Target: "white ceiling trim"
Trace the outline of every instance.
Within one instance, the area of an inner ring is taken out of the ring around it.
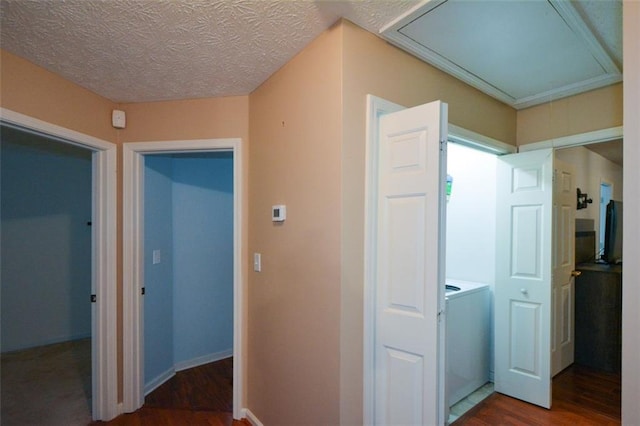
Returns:
[[[415,55],[445,72],[452,75],[491,96],[517,109],[521,109],[612,84],[622,81],[622,74],[615,63],[596,38],[572,5],[568,1],[552,0],[547,0],[604,70],[604,74],[578,82],[569,84],[529,96],[521,98],[516,98],[478,76],[471,70],[465,69],[447,58],[412,39],[401,32],[403,28],[449,0],[425,0],[416,6],[383,27],[380,31],[381,36],[393,44]]]

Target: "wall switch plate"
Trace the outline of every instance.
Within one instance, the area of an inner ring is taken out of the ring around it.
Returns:
[[[253,268],[255,272],[261,272],[261,254],[259,253],[254,253],[253,262]]]
[[[153,264],[159,264],[161,261],[161,252],[158,248],[157,250],[153,250]]]

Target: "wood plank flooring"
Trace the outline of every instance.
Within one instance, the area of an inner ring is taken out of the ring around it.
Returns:
[[[551,411],[546,409],[496,393],[481,402],[451,425],[456,426],[467,425],[472,426],[506,425],[515,426],[572,425],[621,425],[621,378],[620,374],[602,372],[585,367],[574,365],[562,372],[553,379],[553,397]]]
[[[621,384],[619,374],[606,373],[579,366],[571,366],[553,379],[553,409],[548,410],[496,393],[490,396],[461,417],[451,425],[492,426],[496,425],[519,426],[574,425],[594,426],[620,425]],[[147,396],[144,407],[134,413],[122,415],[109,422],[94,422],[93,425],[128,426],[144,426],[159,425],[172,426],[195,425],[224,426],[251,426],[247,420],[237,421],[232,419],[232,358],[180,372],[153,392]],[[308,424],[314,424],[311,418]]]
[[[127,426],[172,426],[195,425],[226,426],[251,426],[247,421],[234,421],[232,416],[233,386],[233,361],[231,357],[223,360],[190,369],[177,372],[175,376],[146,396],[144,406],[134,413],[124,414],[109,422],[93,422],[92,425]]]

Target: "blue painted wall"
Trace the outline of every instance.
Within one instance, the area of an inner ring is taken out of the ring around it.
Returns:
[[[91,336],[91,227],[87,225],[92,216],[91,195],[92,167],[90,151],[13,129],[1,127],[1,248],[1,352],[10,351]]]
[[[145,379],[147,386],[175,366],[214,354],[231,350],[233,345],[233,161],[231,153],[198,153],[200,154],[150,155],[145,157]],[[161,250],[161,264],[152,265],[153,250]]]
[[[172,191],[172,173],[173,161],[170,156],[154,155],[145,157],[144,192],[144,245],[145,249],[144,258],[145,294],[144,299],[144,338],[145,378],[151,379],[161,375],[173,367],[173,261],[172,250],[173,246]],[[160,250],[160,263],[153,264],[152,259],[153,250]]]
[[[209,354],[231,349],[233,344],[233,165],[231,153],[212,153],[195,156],[183,156],[174,159],[174,209],[173,234],[175,254],[174,275],[174,354],[176,363],[180,363]]]

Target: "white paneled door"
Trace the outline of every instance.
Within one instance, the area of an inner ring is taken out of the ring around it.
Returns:
[[[497,175],[497,250],[495,298],[495,391],[547,408],[551,406],[551,336],[553,229],[553,150],[546,149],[499,157]]]
[[[575,295],[574,291],[575,245],[575,228],[576,194],[575,171],[573,166],[555,158],[554,163],[554,209],[553,216],[554,224],[553,241],[554,253],[553,257],[552,316],[552,342],[551,365],[552,377],[573,363],[575,346],[574,335],[575,324],[574,313],[574,307]]]
[[[384,425],[408,425],[443,424],[444,373],[443,358],[444,319],[439,317],[444,305],[443,283],[444,279],[444,217],[443,186],[446,163],[447,105],[438,101],[386,115],[380,118],[378,161],[376,249],[376,277],[375,344],[374,423]]]

